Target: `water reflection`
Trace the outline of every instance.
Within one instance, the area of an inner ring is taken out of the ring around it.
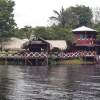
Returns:
[[[63,66],[65,65],[62,65],[58,66],[32,66],[0,66],[0,100],[100,100],[100,65],[74,65],[69,65]]]

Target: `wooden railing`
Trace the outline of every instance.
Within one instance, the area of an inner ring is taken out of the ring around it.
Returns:
[[[2,53],[1,52],[0,57],[12,57],[15,58],[13,57],[17,58],[20,57],[18,58],[23,58],[21,57],[26,58],[47,58],[48,57],[48,53],[46,52],[26,52],[22,53],[16,53],[14,54],[10,53],[6,54],[8,53]]]
[[[56,54],[52,53],[53,54],[49,54],[46,52],[27,52],[23,53],[9,54],[11,53],[7,54],[2,53],[4,54],[0,54],[0,57],[6,57],[10,58],[8,57],[15,58],[46,58],[50,57],[55,58],[69,58],[82,57],[88,57],[86,56],[91,57],[92,57],[96,56],[96,52],[94,51],[79,51],[75,52],[66,52],[68,53],[61,52]]]
[[[58,54],[54,55],[52,55],[56,58],[69,58],[82,57],[92,57],[96,56],[96,52],[94,51],[79,51],[75,52],[70,52],[64,53],[62,52]]]
[[[25,53],[20,56],[24,56],[27,57],[40,58],[47,58],[48,57],[48,53],[46,52],[31,52],[29,53],[25,52]]]
[[[93,39],[78,39],[76,42],[77,45],[93,45],[95,42],[95,40]]]

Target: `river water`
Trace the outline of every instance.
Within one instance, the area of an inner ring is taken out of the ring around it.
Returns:
[[[0,100],[100,100],[100,65],[68,65],[50,66],[21,66],[5,65],[0,65]]]

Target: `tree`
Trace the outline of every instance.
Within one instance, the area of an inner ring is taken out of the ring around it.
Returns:
[[[71,10],[70,8],[65,9],[62,7],[63,8],[59,11],[61,12],[59,12],[55,10],[54,9],[54,13],[58,16],[54,17],[56,16],[51,16],[50,19],[51,20],[57,21],[58,22],[58,26],[63,27],[63,28],[66,27],[72,27],[76,25],[77,23],[78,25],[77,17]]]
[[[93,16],[92,11],[90,8],[83,5],[78,6],[78,5],[75,7],[70,7],[72,12],[77,16],[79,23],[78,27],[79,26],[86,25],[86,26],[90,26],[91,25]]]
[[[30,39],[30,37],[33,33],[33,28],[30,26],[25,26],[25,27],[21,29],[24,34],[24,38]]]
[[[73,39],[73,33],[71,32],[71,28],[64,28],[56,26],[57,27],[51,27],[52,31],[53,35],[54,34],[52,38],[55,40],[67,40],[65,41],[69,44],[67,45],[70,45]]]
[[[38,37],[43,37],[41,38],[48,39],[49,37],[49,33],[48,35],[49,31],[48,32],[46,27],[37,27],[33,29],[34,31],[34,35]]]
[[[12,35],[15,25],[16,25],[14,19],[13,8],[15,4],[13,1],[9,0],[0,0],[0,36],[2,39],[8,37]]]
[[[92,22],[92,16],[93,18],[92,14],[92,10],[90,8],[83,5],[79,6],[73,7],[71,7],[64,9],[62,6],[62,10],[61,8],[60,12],[54,10],[54,13],[58,16],[52,16],[51,15],[50,20],[52,20],[59,22],[56,24],[61,27],[69,27],[73,28],[78,26],[87,25],[85,26],[90,26]]]
[[[25,27],[18,29],[20,28],[16,28],[14,34],[14,36],[22,39],[26,39],[24,38],[30,39],[30,37],[33,33],[33,28],[30,26],[23,26]]]
[[[70,7],[66,9],[65,12],[65,23],[66,21],[65,27],[69,28],[67,27],[72,28],[73,28],[77,26],[79,23],[77,15],[73,12],[72,11],[71,7]]]
[[[57,16],[58,17],[52,16],[50,17],[50,21],[51,20],[57,21],[60,26],[63,27],[64,27],[66,23],[65,20],[65,12],[63,6],[62,9],[59,11],[61,12],[59,12],[55,10],[53,11]]]
[[[0,36],[1,48],[1,50],[3,46],[2,45],[2,41],[7,40],[5,39],[9,37],[12,36],[14,30],[15,24],[16,26],[14,19],[13,8],[15,4],[14,1],[8,0],[0,0]]]

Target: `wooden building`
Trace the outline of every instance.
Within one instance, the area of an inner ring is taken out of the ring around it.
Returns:
[[[33,38],[31,39],[27,42],[23,44],[23,48],[29,50],[31,52],[48,52],[50,49],[50,44],[48,42],[41,38]]]
[[[74,33],[74,42],[75,46],[80,47],[94,47],[94,46],[96,42],[96,37],[97,33],[96,30],[83,26],[78,28],[77,28],[71,31]]]
[[[28,41],[29,42],[24,43],[22,48],[25,49],[25,52],[20,54],[23,54],[21,55],[27,58],[26,61],[26,63],[30,62],[32,66],[33,65],[48,65],[48,52],[50,49],[50,44],[46,41],[44,39],[40,38],[33,37],[33,38]]]
[[[96,54],[96,48],[97,50],[96,45],[96,39],[97,31],[93,29],[89,28],[85,26],[80,26],[82,27],[77,28],[71,31],[74,33],[74,46],[76,50],[76,51],[80,51],[82,56],[87,57],[94,57]]]

